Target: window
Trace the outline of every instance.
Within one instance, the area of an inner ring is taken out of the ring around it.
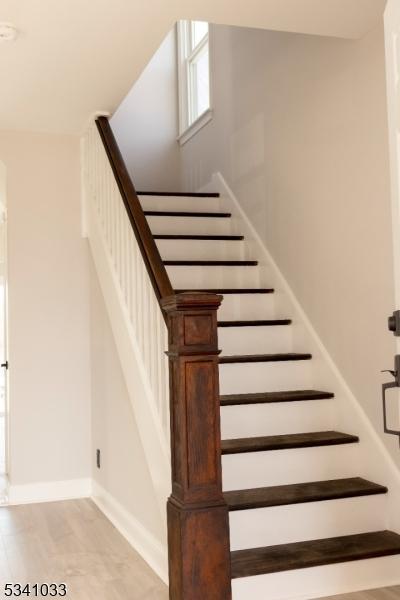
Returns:
[[[180,127],[179,142],[183,144],[212,118],[210,96],[209,38],[209,26],[207,22],[197,21],[179,21],[178,26],[178,45],[179,79]]]

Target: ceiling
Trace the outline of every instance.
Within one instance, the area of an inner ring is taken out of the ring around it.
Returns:
[[[0,130],[17,130],[65,133],[80,133],[90,116],[97,111],[114,111],[176,20],[183,18],[191,18],[227,24],[349,38],[358,38],[371,29],[382,16],[387,0],[245,0],[136,0],[0,0],[0,21],[12,22],[21,31],[18,40],[12,43],[0,43]]]

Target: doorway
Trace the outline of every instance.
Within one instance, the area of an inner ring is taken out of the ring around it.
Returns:
[[[4,165],[0,161],[0,365],[1,363],[0,372],[0,504],[7,504],[8,496],[8,398],[8,378],[7,373],[8,369],[7,352],[7,222],[6,199],[6,170]]]

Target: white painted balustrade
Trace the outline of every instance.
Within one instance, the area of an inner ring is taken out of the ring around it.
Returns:
[[[84,224],[109,315],[120,358],[150,470],[163,514],[165,513],[165,503],[170,490],[169,409],[169,386],[167,350],[167,329],[133,230],[103,144],[94,122],[82,140],[82,171],[84,198]]]

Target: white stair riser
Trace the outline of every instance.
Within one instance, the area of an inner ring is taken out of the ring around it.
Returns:
[[[194,217],[181,217],[159,216],[148,216],[147,218],[152,234],[218,234],[222,235],[231,233],[231,218],[216,218]]]
[[[230,512],[231,550],[355,534],[384,529],[387,495],[373,496]],[[222,457],[224,490],[359,476],[359,444],[228,455]],[[392,576],[389,567],[399,572],[400,559],[381,559],[233,580],[233,600],[293,600],[297,598],[305,600],[331,594],[379,586],[380,578],[386,585]],[[334,400],[313,401],[221,407],[222,439],[319,431],[336,429]],[[271,363],[247,363],[220,365],[220,389],[222,394],[289,390],[312,387],[312,361],[291,361]],[[218,328],[219,345],[224,355],[281,353],[304,350],[294,344],[292,327],[287,326]],[[269,278],[257,267],[189,267],[167,267],[174,288],[194,289],[264,287]],[[244,241],[200,240],[156,240],[163,260],[251,260]],[[239,295],[226,295],[218,314],[218,320],[233,320],[286,318],[291,316],[280,313],[280,295]],[[231,219],[215,218],[147,217],[152,233],[222,235],[234,234]],[[220,199],[180,197],[141,197],[144,210],[223,211]]]
[[[238,354],[286,353],[291,352],[293,348],[292,331],[291,325],[279,326],[274,325],[272,326],[229,327],[222,327],[218,328],[218,333],[219,347],[224,355]]]
[[[334,400],[316,400],[315,401],[293,402],[221,407],[221,423],[222,439],[226,439],[246,437],[254,437],[266,435],[279,435],[295,433],[302,433],[331,430],[335,429],[334,410]]]
[[[167,266],[167,271],[170,277],[174,289],[220,288],[223,287],[257,287],[259,284],[259,269],[255,266],[192,266]]]
[[[220,378],[220,394],[226,394],[257,393],[262,392],[291,390],[296,389],[309,389],[312,387],[311,382],[311,361],[307,360],[303,361],[293,361],[246,363],[220,364],[219,368]]]
[[[188,260],[241,260],[245,259],[245,251],[243,241],[215,240],[156,240],[162,259],[179,260],[185,259]]]
[[[138,196],[143,210],[179,211],[220,212],[221,210],[221,200],[217,198],[182,196]]]
[[[379,531],[385,529],[386,495],[369,496],[292,505],[230,512],[230,530],[231,550],[236,550],[304,541]]]
[[[275,318],[275,295],[271,293],[269,294],[225,294],[221,305],[218,311],[217,316],[219,320],[233,320],[256,319],[266,319]]]
[[[372,559],[277,573],[233,580],[232,585],[233,600],[309,600],[339,594],[343,594],[368,589],[376,589],[383,586],[400,585],[400,556],[392,556],[382,558]]]
[[[259,487],[290,484],[360,476],[359,465],[359,452],[358,443],[344,445],[259,452],[251,452],[242,454],[222,455],[223,490],[249,489],[255,487]]]

